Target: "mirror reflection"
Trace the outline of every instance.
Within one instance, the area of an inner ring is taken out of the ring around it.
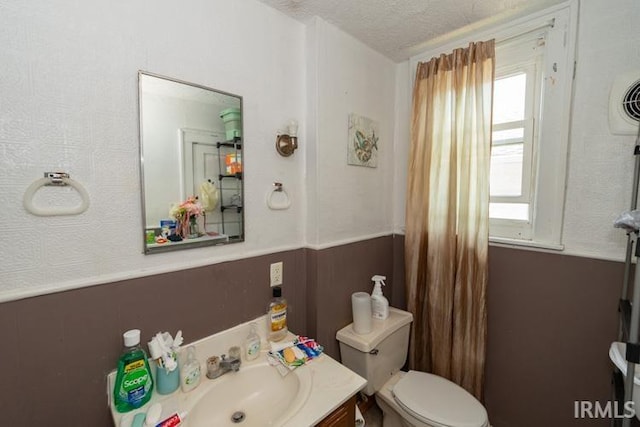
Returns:
[[[144,72],[139,72],[140,131],[145,253],[150,253],[244,241],[244,190],[242,152],[242,97],[202,86]]]

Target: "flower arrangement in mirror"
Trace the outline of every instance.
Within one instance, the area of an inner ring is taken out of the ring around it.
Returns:
[[[169,213],[171,217],[175,219],[177,223],[176,230],[176,234],[179,234],[183,238],[196,238],[200,236],[197,220],[198,216],[203,215],[203,209],[196,196],[190,196],[182,203],[173,205]]]

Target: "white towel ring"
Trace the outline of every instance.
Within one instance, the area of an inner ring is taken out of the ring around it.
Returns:
[[[272,210],[284,210],[288,209],[291,205],[291,198],[284,188],[282,183],[278,182],[274,182],[273,184],[275,188],[267,195],[267,206]],[[284,201],[274,202],[273,197],[277,194],[284,194]]]
[[[89,195],[85,188],[79,183],[69,177],[69,174],[62,172],[45,172],[44,177],[33,182],[26,190],[23,199],[23,204],[26,210],[32,214],[38,216],[51,216],[74,215],[80,214],[86,211],[89,206]],[[69,208],[44,208],[36,207],[33,203],[33,199],[36,192],[43,186],[71,186],[81,195],[81,202],[78,206]]]

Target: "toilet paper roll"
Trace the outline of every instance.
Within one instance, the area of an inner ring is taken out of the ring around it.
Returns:
[[[372,328],[371,298],[369,294],[364,292],[357,292],[352,294],[353,327],[355,333],[360,334],[367,334],[371,332]]]
[[[357,404],[355,407],[355,426],[358,427],[363,427],[366,425],[365,422],[364,418]]]

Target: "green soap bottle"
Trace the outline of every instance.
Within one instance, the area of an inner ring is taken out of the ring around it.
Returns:
[[[140,330],[135,329],[127,331],[123,335],[125,348],[118,361],[117,373],[114,388],[114,401],[117,412],[127,412],[140,407],[149,401],[151,397],[153,388],[153,382],[147,356],[145,352],[140,346]]]

